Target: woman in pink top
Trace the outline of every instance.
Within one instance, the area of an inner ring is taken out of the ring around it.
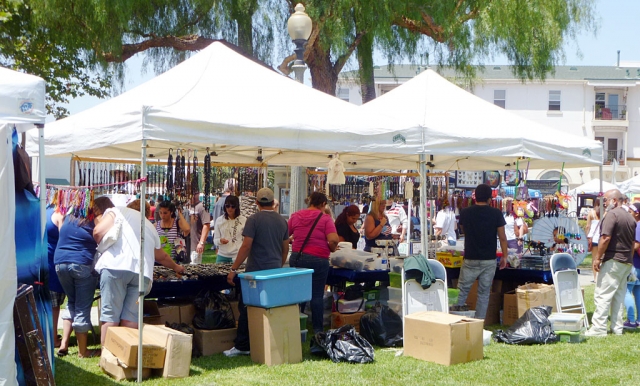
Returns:
[[[335,250],[339,240],[334,223],[329,215],[324,213],[324,209],[327,203],[326,195],[315,191],[309,198],[309,207],[293,214],[288,223],[289,235],[293,235],[293,243],[289,266],[294,267],[313,269],[312,280],[312,297],[311,301],[312,321],[314,333],[323,331],[323,296],[329,269],[329,254]],[[304,304],[301,304],[301,312],[304,311]]]

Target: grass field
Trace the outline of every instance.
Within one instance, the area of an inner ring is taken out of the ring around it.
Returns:
[[[309,354],[308,345],[303,345],[304,362],[298,364],[269,367],[252,363],[249,357],[226,358],[221,354],[193,359],[189,379],[171,379],[154,378],[144,382],[148,385],[265,385],[269,384],[288,385],[401,385],[426,384],[449,385],[562,385],[585,384],[609,385],[614,384],[640,384],[640,376],[637,370],[638,359],[640,355],[640,330],[622,335],[590,339],[580,344],[559,343],[543,346],[512,346],[493,342],[484,349],[484,360],[447,367],[402,356],[399,349],[376,348],[376,362],[366,365],[335,364],[326,359],[319,359]],[[55,359],[57,385],[113,385],[118,384],[104,374],[98,366],[99,359],[78,359],[76,347],[71,347],[69,356]],[[589,316],[593,311],[593,286],[586,286],[585,291]],[[458,291],[451,289],[449,293],[451,304],[455,301]],[[503,327],[496,324],[487,328],[494,331]]]

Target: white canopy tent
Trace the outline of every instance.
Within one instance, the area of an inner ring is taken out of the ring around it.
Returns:
[[[17,385],[15,358],[15,337],[13,321],[13,307],[17,291],[17,276],[15,234],[15,209],[14,173],[11,136],[14,125],[20,132],[32,128],[34,124],[41,125],[45,123],[45,83],[43,79],[33,76],[20,73],[0,67],[0,137],[2,144],[0,148],[0,200],[8,210],[4,213],[5,220],[0,227],[0,245],[4,247],[4,252],[0,258],[0,265],[3,269],[0,273],[0,348],[0,385]]]
[[[635,176],[631,178],[622,182],[618,183],[618,187],[623,194],[639,194],[640,192],[640,176]]]
[[[608,182],[604,181],[603,180],[601,184],[601,179],[595,178],[588,182],[575,188],[570,190],[568,194],[572,196],[577,196],[575,195],[580,194],[587,193],[596,194],[600,192],[605,192],[612,189],[618,189],[618,186]]]

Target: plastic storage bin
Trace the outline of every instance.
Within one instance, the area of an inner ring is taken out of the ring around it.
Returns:
[[[303,313],[300,313],[300,329],[302,330],[306,330],[307,327],[308,315]]]
[[[559,336],[561,342],[576,343],[580,343],[586,340],[585,331],[586,333],[586,328],[584,328],[579,331],[555,331],[555,334]]]
[[[301,342],[304,343],[305,343],[307,339],[308,331],[309,330],[305,329],[300,331],[301,333]]]
[[[584,314],[562,313],[552,313],[549,317],[553,331],[580,331],[584,326]]]
[[[312,269],[282,268],[276,269],[248,272],[242,273],[238,275],[241,281],[241,285],[243,300],[246,305],[251,306],[265,308],[271,308],[301,303],[311,300]]]
[[[379,296],[380,292],[379,290],[373,289],[374,290],[370,290],[364,291],[364,299],[368,301],[371,300],[379,300]]]
[[[388,287],[388,300],[398,301],[402,301],[402,289],[400,288]]]
[[[400,273],[391,272],[387,275],[389,275],[389,286],[395,288],[401,288],[402,286],[402,281],[401,277],[403,275]]]
[[[362,298],[351,300],[346,300],[342,299],[338,300],[337,305],[337,309],[339,313],[354,313],[365,310],[365,300]]]
[[[403,267],[404,261],[404,259],[394,258],[389,258],[389,268],[391,272],[397,273],[401,273]]]

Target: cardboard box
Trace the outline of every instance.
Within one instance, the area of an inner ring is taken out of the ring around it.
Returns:
[[[455,256],[450,253],[446,252],[437,252],[436,255],[437,260],[441,263],[446,267],[451,268],[461,268],[463,264],[463,260],[464,260],[463,256]]]
[[[502,325],[509,326],[515,323],[519,318],[517,301],[517,297],[515,291],[511,291],[504,294],[503,301],[503,312]]]
[[[484,325],[500,324],[500,310],[502,307],[502,297],[501,292],[502,284],[502,280],[494,280],[492,284],[487,311],[484,321]],[[476,280],[472,286],[466,301],[466,303],[471,309],[476,310],[477,295],[478,281]]]
[[[528,283],[517,288],[516,292],[518,308],[518,317],[520,317],[530,308],[543,305],[551,306],[553,311],[556,311],[556,305],[555,290],[553,285],[550,285],[538,283]]]
[[[358,312],[351,314],[343,314],[336,312],[331,312],[331,329],[335,329],[345,325],[350,324],[354,326],[357,332],[359,332],[360,326],[360,321],[361,317],[366,313],[364,312]]]
[[[239,314],[240,314],[238,306],[239,306],[239,302],[237,301],[231,301],[230,304],[233,311],[234,317],[237,322],[239,319]]]
[[[247,306],[250,336],[251,358],[254,362],[265,364],[269,366],[287,363],[298,363],[302,361],[302,349],[299,319],[299,308],[298,304],[267,309]]]
[[[176,304],[159,304],[158,307],[161,318],[161,324],[164,325],[167,323],[170,324],[177,323],[177,324],[181,323],[180,312],[180,306]]]
[[[104,346],[119,359],[123,366],[130,367],[137,367],[138,343],[138,330],[126,327],[109,327],[107,331]],[[155,343],[143,334],[143,368],[163,368],[165,357],[165,348]]]
[[[195,333],[194,336],[194,343],[203,356],[207,356],[217,354],[234,347],[234,343],[237,333],[237,328],[217,330],[203,330],[194,328]]]
[[[184,304],[180,304],[180,317],[181,323],[184,323],[188,325],[192,325],[193,323],[193,319],[196,313],[196,311],[195,307],[193,303],[188,303]]]
[[[164,378],[179,378],[188,377],[191,362],[192,346],[192,336],[176,330],[163,326],[145,325],[143,331],[144,338],[147,338],[166,349],[164,364],[161,374]]]
[[[184,323],[188,325],[192,325],[194,314],[195,316],[195,307],[192,302],[184,301],[165,301],[158,304],[162,322],[161,324],[166,324],[163,322],[176,323]]]
[[[117,382],[125,379],[137,379],[137,368],[133,367],[129,367],[125,368],[120,365],[116,356],[105,347],[103,347],[101,351],[101,356],[99,364],[103,371],[113,377]],[[143,368],[142,373],[143,380],[149,378],[151,374],[151,369],[147,368]]]
[[[161,315],[158,306],[157,302],[152,300],[145,300],[143,304],[143,323],[146,324],[160,325],[163,324]]]
[[[462,363],[483,359],[483,320],[469,318],[433,311],[422,311],[405,316],[404,355],[444,365]]]

